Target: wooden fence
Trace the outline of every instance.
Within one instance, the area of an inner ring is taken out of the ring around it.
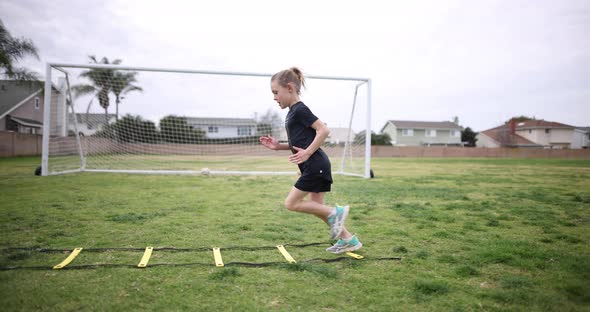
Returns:
[[[25,134],[7,131],[0,131],[0,157],[30,156],[41,155],[42,151],[42,135],[34,134]]]
[[[372,157],[477,157],[500,158],[554,158],[577,159],[590,159],[590,149],[553,149],[531,148],[478,148],[456,147],[410,147],[372,146]],[[116,143],[110,140],[90,137],[81,139],[87,153],[106,152],[163,154],[237,155],[244,152],[243,146],[229,145],[194,145],[131,143]],[[0,131],[0,157],[30,156],[41,155],[42,149],[42,135],[37,135]],[[75,141],[74,137],[65,137],[61,138],[53,138],[52,154],[71,154],[76,152]],[[247,155],[268,155],[269,151],[260,145],[256,146],[249,146]],[[326,152],[331,155],[342,155],[341,147],[325,147]]]

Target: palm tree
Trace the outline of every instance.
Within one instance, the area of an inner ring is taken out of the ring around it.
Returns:
[[[4,25],[0,19],[0,68],[3,72],[3,74],[9,78],[19,80],[27,80],[38,81],[38,74],[25,68],[15,67],[14,63],[28,55],[34,56],[35,58],[39,59],[37,48],[30,39],[22,38],[21,39],[12,37],[10,33],[4,26]]]
[[[112,82],[115,76],[116,70],[110,69],[91,69],[81,72],[79,76],[89,79],[92,84],[79,84],[72,87],[72,89],[76,97],[91,94],[95,95],[98,98],[99,104],[105,111],[105,124],[108,124],[108,108],[110,104],[109,94],[112,90]],[[92,63],[97,64],[112,64],[117,65],[121,63],[121,59],[117,59],[110,63],[107,57],[103,57],[99,62],[95,56],[88,56]],[[87,107],[87,115],[92,103],[92,98]]]
[[[116,100],[116,118],[118,121],[119,113],[119,105],[121,101],[123,95],[133,91],[143,91],[142,87],[132,84],[138,81],[136,79],[137,72],[125,72],[125,73],[117,71],[114,75],[111,86],[111,90],[115,96]]]

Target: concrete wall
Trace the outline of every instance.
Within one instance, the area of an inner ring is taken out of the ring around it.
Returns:
[[[501,158],[555,158],[590,159],[590,149],[553,149],[531,148],[484,148],[446,147],[424,147],[420,146],[412,147],[372,146],[372,157],[478,157]],[[82,139],[82,143],[87,154],[103,153],[146,154],[211,155],[246,155],[250,156],[289,155],[289,151],[273,152],[258,144],[250,145],[208,145],[174,144],[120,143],[100,138],[87,137]],[[8,157],[32,155],[41,155],[42,149],[42,136],[0,131],[0,157]],[[51,155],[74,155],[78,153],[75,137],[51,137]],[[323,149],[332,157],[338,157],[342,155],[342,147],[323,147]],[[353,153],[359,158],[364,152],[360,150]]]
[[[375,157],[478,157],[501,158],[557,158],[580,159],[590,159],[590,149],[554,149],[532,148],[484,148],[446,147],[403,147],[381,146],[372,146],[372,156]]]

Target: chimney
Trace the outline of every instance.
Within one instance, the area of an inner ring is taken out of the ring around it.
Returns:
[[[516,127],[516,121],[513,117],[511,120],[510,118],[509,125],[509,133],[512,135],[516,134],[515,133]]]

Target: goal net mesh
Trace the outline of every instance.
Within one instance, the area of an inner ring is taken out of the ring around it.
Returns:
[[[54,174],[82,171],[103,171],[149,173],[262,174],[296,174],[297,167],[287,161],[290,151],[271,151],[260,144],[259,137],[269,135],[284,143],[288,141],[284,121],[288,109],[281,110],[270,91],[270,76],[258,74],[157,70],[104,65],[87,67],[62,65],[51,69],[52,95],[51,111],[48,116],[49,140],[48,149],[43,153],[47,160],[47,174]],[[365,134],[367,121],[368,90],[366,81],[349,79],[307,78],[307,88],[302,90],[301,99],[332,131],[322,148],[330,156],[333,172],[347,174],[365,176],[366,170]]]

